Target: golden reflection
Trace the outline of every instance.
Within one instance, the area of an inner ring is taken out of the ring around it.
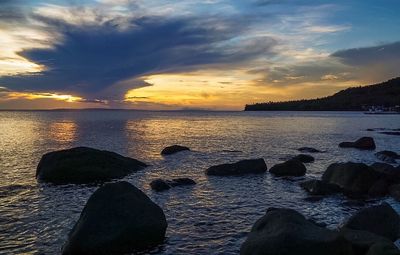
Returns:
[[[49,135],[50,139],[57,141],[55,142],[60,142],[64,143],[72,142],[76,140],[77,130],[77,124],[74,122],[67,121],[63,122],[57,122],[50,124],[49,129]]]

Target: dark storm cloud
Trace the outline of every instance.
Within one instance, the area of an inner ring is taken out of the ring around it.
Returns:
[[[46,23],[50,29],[54,29],[62,34],[63,40],[51,49],[35,49],[23,51],[20,55],[36,63],[44,65],[48,68],[40,74],[0,77],[0,83],[14,90],[59,91],[76,92],[84,96],[90,97],[97,92],[102,91],[121,81],[147,74],[163,72],[172,72],[188,70],[200,65],[231,63],[244,61],[267,51],[271,51],[271,47],[276,43],[273,39],[265,40],[263,45],[253,45],[251,50],[246,49],[242,50],[233,48],[225,49],[222,45],[245,29],[245,25],[239,21],[206,19],[202,20],[190,19],[166,19],[159,17],[133,19],[128,29],[120,29],[111,22],[98,26],[89,25],[77,26],[44,18],[39,19]],[[144,85],[139,83],[139,87]]]
[[[385,63],[395,62],[400,63],[400,42],[394,42],[396,43],[385,44],[377,46],[351,49],[344,50],[338,51],[332,54],[333,57],[337,57],[343,62],[350,65],[355,66],[361,66],[373,64],[378,63]]]

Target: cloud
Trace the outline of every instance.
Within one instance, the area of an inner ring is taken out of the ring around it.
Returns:
[[[265,38],[254,40],[245,40],[242,45],[230,45],[230,40],[245,30],[246,24],[240,21],[228,19],[210,17],[206,19],[186,18],[173,19],[160,17],[149,17],[129,20],[131,25],[122,30],[111,19],[98,25],[76,25],[76,22],[68,22],[47,17],[36,17],[48,27],[58,32],[61,38],[50,47],[39,49],[25,49],[18,54],[25,59],[44,67],[43,71],[39,73],[24,75],[0,77],[0,82],[15,90],[26,90],[74,92],[88,98],[130,79],[151,73],[174,72],[193,69],[202,65],[206,65],[243,62],[261,54],[274,54],[272,49],[276,42],[271,38]],[[124,86],[140,87],[144,84],[131,83],[127,86],[126,81]],[[116,93],[118,97],[122,93]]]

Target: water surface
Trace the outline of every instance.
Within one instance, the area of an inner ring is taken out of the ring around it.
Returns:
[[[238,254],[241,245],[254,222],[263,215],[268,207],[287,207],[299,210],[307,216],[333,227],[360,207],[349,206],[341,196],[330,197],[317,202],[305,202],[307,194],[298,187],[298,181],[275,178],[269,174],[238,177],[206,177],[203,171],[211,165],[236,161],[241,159],[263,157],[269,167],[288,157],[298,154],[296,149],[303,146],[311,146],[327,152],[315,154],[316,162],[307,165],[308,172],[306,178],[319,177],[330,163],[349,161],[371,163],[375,162],[374,152],[337,148],[338,142],[357,139],[362,136],[373,136],[377,144],[377,150],[387,149],[399,152],[400,137],[366,131],[367,128],[387,128],[392,129],[400,127],[400,115],[365,115],[361,113],[313,112],[154,112],[128,111],[9,111],[2,111],[0,117],[0,254],[58,254],[70,230],[76,221],[86,201],[97,187],[81,185],[71,185],[57,186],[37,183],[35,179],[36,166],[42,154],[55,150],[79,146],[88,146],[112,151],[144,161],[152,166],[124,178],[141,189],[154,201],[162,207],[166,215],[169,225],[165,244],[155,248],[151,253],[158,254]],[[189,177],[199,183],[193,187],[178,187],[162,193],[153,192],[149,187],[150,180],[158,178]],[[161,157],[160,152],[164,147],[173,144],[181,144],[191,148],[192,152],[184,152],[166,157]],[[400,206],[391,199],[387,199],[395,208]]]

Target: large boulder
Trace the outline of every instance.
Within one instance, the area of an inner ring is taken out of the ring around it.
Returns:
[[[363,137],[353,142],[343,142],[339,144],[339,147],[344,148],[356,148],[362,150],[374,150],[376,147],[374,140],[372,137]]]
[[[386,150],[382,151],[380,151],[376,153],[375,152],[375,156],[380,160],[389,163],[396,163],[396,160],[399,159],[400,159],[400,155],[395,152]]]
[[[135,159],[125,157],[113,152],[94,149],[86,147],[77,147],[75,148],[51,152],[43,155],[37,167],[36,177],[39,181],[50,182],[56,184],[79,184],[97,182],[103,182],[123,177],[133,172],[141,169],[147,166],[146,164]]]
[[[261,174],[266,172],[267,170],[267,166],[264,160],[265,159],[260,158],[259,159],[255,159],[243,160],[235,163],[229,164],[224,164],[213,166],[207,169],[206,172],[207,175],[224,176],[232,176],[248,174]]]
[[[386,238],[367,231],[355,230],[351,229],[343,228],[340,232],[343,237],[348,241],[351,243],[355,255],[365,255],[372,246],[377,243],[387,242],[391,242],[390,240]]]
[[[393,185],[389,187],[389,192],[390,196],[391,196],[396,200],[400,202],[400,184],[395,184],[397,185]]]
[[[299,184],[305,190],[312,195],[321,196],[325,195],[329,195],[341,192],[342,189],[337,185],[326,182],[319,180],[308,180]]]
[[[88,255],[105,254],[124,254],[128,253],[162,243],[164,241],[167,224],[165,216],[162,209],[148,198],[143,192],[127,182],[118,182],[116,183],[106,184],[94,192],[87,202],[82,212],[78,221],[69,234],[68,239],[62,250],[62,255],[67,255],[84,254]]]
[[[365,164],[359,163],[348,162],[346,163],[335,163],[330,165],[324,173],[322,177],[322,181],[337,185],[341,187],[345,193],[350,196],[354,196],[367,195],[370,189],[376,181],[380,179],[381,174],[377,172],[372,168]]]
[[[371,246],[366,255],[400,255],[400,251],[393,243],[389,242],[378,242]]]
[[[197,183],[195,181],[189,178],[176,178],[171,180],[159,179],[153,180],[150,184],[151,188],[156,191],[162,191],[167,190],[173,187],[179,186],[183,186],[194,185]]]
[[[296,156],[291,159],[297,160],[303,163],[310,163],[315,161],[313,160],[315,160],[313,156],[305,154],[300,154]]]
[[[344,223],[343,228],[363,231],[367,231],[377,235],[382,236],[392,241],[397,240],[399,236],[400,224],[400,218],[396,211],[387,203],[383,203],[380,205],[374,206],[360,210],[356,214],[351,217]]]
[[[269,209],[266,214],[256,222],[249,233],[246,241],[241,245],[240,255],[295,255],[353,255],[351,246],[339,233],[320,226],[308,220],[302,214],[290,209]]]
[[[274,166],[270,168],[269,172],[277,176],[293,176],[297,177],[298,176],[302,176],[306,174],[306,168],[302,162],[298,160],[293,160],[293,159],[282,163],[274,165]]]
[[[389,164],[378,162],[374,163],[371,166],[375,171],[381,174],[383,178],[384,178],[390,183],[400,183],[400,169],[396,169],[396,168]]]
[[[163,155],[170,155],[178,152],[185,151],[189,151],[191,150],[187,147],[178,145],[171,145],[173,146],[169,146],[163,149],[161,153]]]

